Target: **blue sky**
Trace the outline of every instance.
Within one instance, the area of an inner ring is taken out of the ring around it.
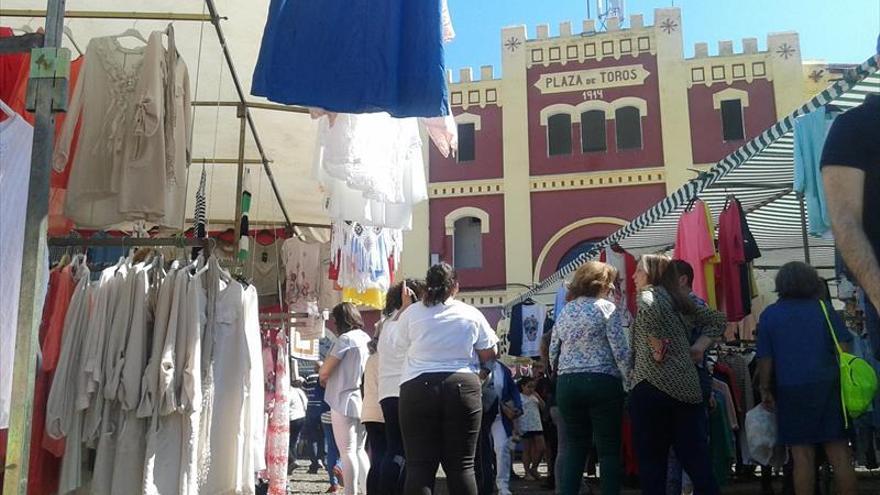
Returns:
[[[880,28],[880,0],[674,0],[628,0],[626,4],[627,14],[643,13],[646,26],[653,23],[653,8],[675,5],[682,8],[685,56],[693,56],[693,43],[702,41],[709,42],[710,54],[717,53],[718,40],[734,40],[735,51],[741,51],[741,38],[757,37],[761,51],[766,49],[766,33],[792,30],[799,32],[803,59],[823,59],[829,62],[862,62],[872,53]],[[536,24],[549,23],[552,35],[558,34],[558,24],[563,21],[571,21],[575,32],[580,32],[581,20],[586,17],[586,0],[448,0],[457,36],[454,42],[447,46],[447,67],[456,71],[462,67],[492,64],[500,73],[500,29],[505,26],[523,24],[527,25],[530,37],[534,37]],[[595,0],[591,0],[591,10],[595,11]]]

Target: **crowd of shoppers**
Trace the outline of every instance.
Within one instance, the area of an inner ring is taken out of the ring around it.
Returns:
[[[375,338],[371,341],[354,306],[343,303],[332,310],[338,338],[320,369],[320,385],[311,377],[294,389],[295,417],[314,473],[325,456],[332,492],[342,489],[348,494],[417,495],[433,493],[438,466],[445,471],[449,493],[467,495],[510,494],[514,451],[520,450],[526,480],[540,479],[539,466],[547,465],[546,485],[562,495],[579,495],[592,452],[599,462],[601,495],[619,495],[622,484],[622,422],[626,411],[631,420],[642,494],[681,493],[680,485],[668,493],[667,480],[684,478],[695,494],[720,494],[710,461],[709,413],[712,393],[706,353],[718,341],[727,323],[724,314],[710,308],[692,292],[694,270],[685,262],[648,254],[638,262],[633,281],[637,289],[638,312],[627,331],[621,309],[613,302],[620,275],[613,266],[599,262],[584,263],[568,285],[567,302],[554,326],[547,329],[541,351],[543,359],[533,365],[531,374],[515,382],[510,369],[497,360],[497,337],[480,311],[455,299],[459,287],[454,269],[444,263],[430,268],[425,282],[408,279],[391,288]],[[839,494],[855,494],[855,478],[839,396],[840,384],[832,340],[821,309],[826,293],[815,269],[795,261],[780,269],[776,282],[780,300],[766,309],[761,318],[758,336],[758,374],[763,406],[778,413],[780,443],[791,448],[796,495],[810,495],[815,481],[815,445],[821,445],[834,469]],[[329,416],[326,455],[320,452],[316,418]],[[852,337],[832,311],[833,329],[844,346]]]

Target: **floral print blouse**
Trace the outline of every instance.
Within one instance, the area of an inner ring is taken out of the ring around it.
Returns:
[[[558,363],[555,367],[558,374],[589,373],[600,373],[622,378],[626,384],[630,374],[632,358],[629,340],[623,325],[623,315],[612,302],[603,299],[580,297],[566,304],[554,327],[549,350],[550,363]]]

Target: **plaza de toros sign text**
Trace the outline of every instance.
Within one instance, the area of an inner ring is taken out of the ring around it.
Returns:
[[[630,65],[605,68],[543,74],[535,84],[542,94],[548,94],[586,91],[611,88],[642,85],[650,74],[642,65]]]

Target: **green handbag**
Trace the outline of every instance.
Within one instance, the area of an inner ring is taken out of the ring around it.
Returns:
[[[849,426],[847,417],[856,418],[868,411],[876,395],[878,387],[878,377],[872,366],[864,360],[854,355],[843,352],[840,346],[825,303],[820,300],[824,315],[838,354],[839,360],[841,387],[841,399],[844,410],[847,427]]]

